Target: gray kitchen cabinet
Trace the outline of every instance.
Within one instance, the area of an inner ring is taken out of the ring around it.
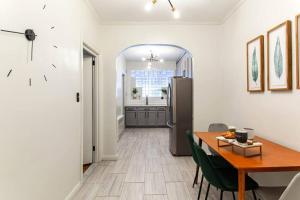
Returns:
[[[147,116],[147,112],[145,111],[138,111],[137,114],[137,125],[140,126],[146,126],[148,125],[147,120],[148,122]]]
[[[125,118],[125,122],[127,126],[136,126],[138,122],[137,117],[137,113],[134,111],[126,111]]]
[[[152,106],[139,106],[133,107],[135,106],[125,107],[126,112],[125,113],[125,119],[126,127],[161,127],[166,126],[167,109],[166,107]]]
[[[149,111],[148,114],[148,126],[156,126],[157,124],[157,118],[156,120],[157,116],[157,112],[155,111]]]
[[[166,125],[166,111],[158,111],[156,114],[156,125],[158,126],[162,126]]]

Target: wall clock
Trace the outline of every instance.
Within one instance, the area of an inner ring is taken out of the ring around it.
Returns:
[[[9,36],[9,38],[13,40],[14,36],[19,42],[22,36],[27,45],[24,46],[22,41],[22,45],[18,45],[15,49],[25,48],[21,51],[27,55],[21,56],[22,58],[26,57],[27,59],[20,61],[20,57],[15,56],[18,60],[18,64],[10,63],[11,66],[5,74],[6,78],[13,78],[14,74],[21,72],[20,67],[24,67],[25,68],[29,66],[40,66],[47,65],[48,68],[52,68],[54,71],[57,67],[54,60],[51,61],[51,63],[44,62],[47,55],[47,62],[49,59],[49,52],[53,53],[56,51],[49,51],[49,48],[58,49],[58,45],[53,41],[56,39],[51,39],[57,27],[52,23],[50,21],[51,17],[47,16],[47,11],[48,7],[47,3],[41,3],[39,8],[33,10],[28,12],[32,15],[28,19],[24,18],[24,23],[23,27],[21,29],[17,29],[18,27],[11,29],[15,26],[10,26],[7,28],[3,26],[0,30],[2,36],[3,35]],[[41,73],[37,79],[36,75],[34,80],[33,76],[28,72],[25,82],[30,87],[35,83],[42,80],[47,83],[48,79],[47,70],[41,70]],[[40,67],[31,67],[35,69]],[[20,64],[21,66],[15,66]],[[26,27],[24,30],[24,26]]]

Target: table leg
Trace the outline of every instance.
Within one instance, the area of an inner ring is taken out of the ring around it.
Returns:
[[[245,178],[246,174],[244,170],[238,170],[238,200],[245,200]]]

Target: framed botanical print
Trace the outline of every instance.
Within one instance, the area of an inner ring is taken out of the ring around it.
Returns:
[[[300,29],[300,13],[297,17],[296,15],[296,21],[295,19],[296,25],[296,65],[297,71],[296,69],[297,76],[296,74],[297,78],[297,88],[300,89],[300,35],[299,37]]]
[[[260,36],[255,38],[247,43],[247,90],[250,92],[260,92],[264,91],[264,36]]]
[[[291,33],[291,21],[287,21],[283,23],[268,31],[268,43],[267,50],[268,54],[267,58],[268,66],[268,90],[272,91],[281,90],[292,90],[292,56]]]

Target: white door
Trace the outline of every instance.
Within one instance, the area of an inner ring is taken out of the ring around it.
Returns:
[[[83,139],[83,164],[88,164],[93,162],[93,76],[92,61],[93,57],[91,56],[84,56],[83,61],[83,97],[84,111],[83,120],[84,124]]]

